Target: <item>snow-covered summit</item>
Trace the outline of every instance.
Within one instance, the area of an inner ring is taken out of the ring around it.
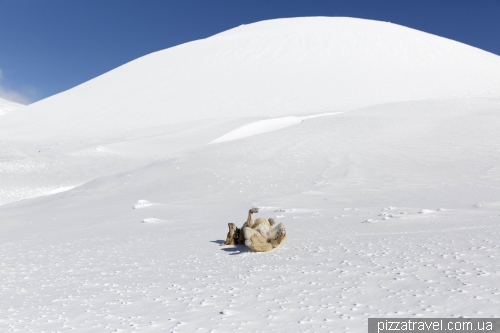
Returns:
[[[17,103],[13,102],[0,98],[0,116],[4,115],[19,108],[23,106],[22,104]]]
[[[0,132],[15,136],[44,137],[51,136],[55,133],[91,136],[112,136],[119,132],[131,132],[164,125],[210,118],[237,117],[287,116],[291,114],[312,114],[406,100],[491,95],[500,93],[500,57],[467,45],[391,23],[343,17],[309,17],[269,20],[238,27],[205,39],[184,44],[144,56],[72,89],[29,106],[22,115],[11,117],[0,125]],[[29,117],[31,123],[27,125],[24,117]]]

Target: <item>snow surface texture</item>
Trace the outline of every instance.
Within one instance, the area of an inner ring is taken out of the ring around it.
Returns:
[[[273,332],[366,332],[368,317],[496,317],[500,311],[500,148],[500,108],[499,57],[455,42],[386,23],[343,18],[310,18],[267,21],[245,26],[199,41],[146,56],[67,92],[0,118],[0,202],[7,203],[0,207],[0,331],[169,332]],[[287,226],[287,240],[268,253],[252,253],[244,246],[219,247],[226,237],[228,222],[242,225],[249,207],[261,207],[258,216],[273,217]],[[250,131],[252,135],[208,144],[248,125],[260,130],[264,120],[275,122],[331,112],[352,103],[349,111],[312,118],[266,132]],[[275,70],[269,78],[283,89],[244,76],[243,59],[265,74],[269,64],[296,64],[280,75]],[[196,77],[190,87],[165,89],[193,61],[187,80]],[[39,111],[53,130],[33,128],[32,137],[24,126]],[[325,57],[343,55],[333,65],[337,74],[326,67],[320,76],[312,66]],[[64,192],[16,202],[34,191],[44,194],[51,189],[78,186]],[[364,57],[387,64],[387,76],[363,62]],[[341,80],[352,89],[347,96],[334,94]],[[143,84],[133,97],[125,87]],[[415,76],[391,73],[391,60],[397,69]],[[69,110],[78,121],[69,121],[61,110]],[[399,90],[388,84],[388,77],[400,82]],[[207,75],[214,67],[221,70],[219,77]],[[210,100],[214,85],[223,90]],[[93,96],[94,110],[82,96]],[[324,53],[308,49],[319,46],[324,41]],[[347,53],[363,50],[353,61]]]
[[[0,116],[2,116],[23,106],[23,105],[0,98]]]

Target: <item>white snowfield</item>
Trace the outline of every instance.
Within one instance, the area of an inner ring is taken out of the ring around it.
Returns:
[[[17,103],[4,99],[0,98],[0,116],[2,116],[23,106],[25,106],[24,105]]]
[[[347,18],[301,18],[265,21],[233,29],[214,36],[148,55],[77,87],[0,118],[0,222],[0,332],[354,332],[366,332],[369,317],[497,317],[500,312],[500,134],[500,57],[465,45],[389,23]],[[225,238],[229,221],[241,226],[252,206],[261,207],[258,216],[273,217],[286,225],[287,239],[277,248],[267,253],[254,253],[244,246],[219,247]]]

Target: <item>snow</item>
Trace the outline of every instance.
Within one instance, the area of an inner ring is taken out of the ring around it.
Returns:
[[[392,24],[348,18],[303,18],[267,21],[242,26],[208,38],[146,56],[69,91],[0,118],[0,202],[5,203],[0,209],[0,332],[84,331],[89,332],[142,332],[269,331],[366,332],[368,317],[496,317],[500,310],[500,244],[500,135],[499,57],[465,45]],[[252,253],[244,246],[219,247],[226,237],[228,222],[241,226],[250,207],[260,207],[259,216],[273,217],[286,225],[287,240],[268,253]],[[58,187],[67,191],[44,196]]]
[[[13,102],[0,98],[0,116],[2,116],[23,106],[22,104],[17,103]]]
[[[338,114],[336,113],[326,113],[322,114],[302,117],[291,116],[272,119],[261,120],[245,125],[230,132],[212,141],[211,143],[215,143],[228,141],[235,140],[259,134],[277,130],[298,124],[308,119],[329,115]]]
[[[496,55],[457,42],[390,23],[350,18],[309,17],[305,18],[270,20],[243,26],[203,39],[184,44],[144,56],[65,92],[30,105],[21,117],[10,117],[0,122],[0,134],[13,138],[46,139],[53,136],[94,137],[120,140],[124,136],[158,129],[161,134],[165,131],[159,127],[205,119],[224,118],[297,116],[354,109],[377,104],[419,99],[498,95],[500,80],[500,61]],[[27,118],[33,121],[23,122]]]

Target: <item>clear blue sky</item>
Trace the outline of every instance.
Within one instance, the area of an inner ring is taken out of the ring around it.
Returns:
[[[321,0],[166,0],[162,1],[140,0],[0,0],[0,97],[32,102],[68,89],[143,55],[196,39],[204,38],[239,25],[274,18],[305,16],[346,16],[388,21],[459,41],[500,55],[500,0]]]

